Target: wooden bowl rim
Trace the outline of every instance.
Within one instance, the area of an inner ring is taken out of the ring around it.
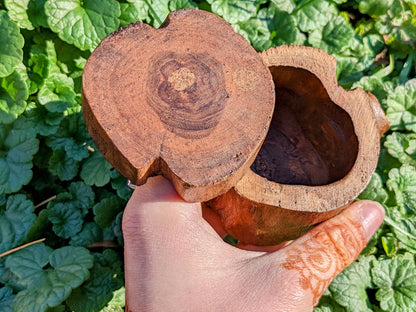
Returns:
[[[336,77],[336,61],[334,57],[319,49],[305,46],[288,46],[284,45],[264,51],[261,55],[266,66],[281,66],[294,67],[307,70],[317,77],[322,83],[326,90],[330,99],[337,105],[347,112],[352,121],[358,141],[358,151],[355,163],[349,172],[340,180],[326,185],[314,186],[280,184],[266,179],[258,175],[251,170],[247,172],[234,188],[239,195],[258,203],[296,211],[315,212],[324,212],[334,210],[345,206],[355,200],[358,195],[366,188],[377,166],[380,147],[380,131],[377,124],[376,113],[371,102],[374,101],[374,96],[361,89],[347,90],[338,85]],[[364,122],[360,116],[374,116]]]

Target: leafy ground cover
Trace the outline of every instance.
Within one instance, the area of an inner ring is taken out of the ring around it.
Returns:
[[[385,206],[387,214],[385,222],[358,260],[340,274],[329,287],[315,311],[390,311],[416,311],[416,78],[416,0],[194,0],[0,0],[0,254],[39,239],[43,241],[0,258],[0,311],[123,311],[124,302],[121,219],[122,211],[131,193],[126,187],[126,181],[106,161],[96,149],[84,125],[81,109],[81,74],[87,58],[103,37],[120,27],[139,20],[158,27],[170,11],[183,8],[198,8],[214,12],[226,20],[259,51],[282,44],[300,44],[318,47],[334,55],[338,61],[337,76],[340,84],[348,89],[358,87],[373,92],[381,102],[391,124],[391,129],[382,139],[382,149],[377,171],[361,197],[377,200]]]

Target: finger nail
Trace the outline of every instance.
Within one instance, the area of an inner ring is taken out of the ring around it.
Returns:
[[[363,202],[360,208],[360,216],[366,240],[369,241],[377,229],[379,228],[383,221],[385,213],[384,208],[379,203],[370,201],[363,201]]]

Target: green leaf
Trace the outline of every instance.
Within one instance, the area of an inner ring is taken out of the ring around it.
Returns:
[[[88,157],[89,153],[88,148],[92,143],[92,141],[84,122],[83,117],[81,113],[77,113],[69,116],[64,119],[61,123],[57,133],[46,140],[47,145],[55,150],[63,148],[65,151],[67,156],[77,161],[80,161]]]
[[[82,182],[72,182],[69,187],[68,192],[63,192],[57,195],[56,199],[48,203],[47,210],[48,208],[48,218],[53,225],[53,230],[59,237],[68,238],[79,233],[83,227],[84,219],[88,212],[94,202],[94,194],[90,186],[86,185]]]
[[[69,192],[71,195],[77,206],[78,207],[82,209],[83,215],[84,217],[88,212],[88,210],[93,206],[94,202],[95,195],[91,187],[80,181],[78,182],[73,182],[69,187]]]
[[[29,200],[27,200],[25,195],[19,194],[20,195],[9,196],[6,205],[0,209],[0,254],[23,243],[30,229],[34,223],[36,217],[34,213],[33,214],[34,208],[33,203]]]
[[[8,10],[9,17],[13,21],[21,28],[32,30],[36,27],[40,26],[47,27],[46,18],[43,8],[44,0],[5,0],[5,5]]]
[[[379,203],[384,204],[388,199],[388,194],[385,189],[384,184],[379,174],[378,173],[374,173],[368,185],[364,191],[360,194],[359,198],[362,199],[367,199],[379,202]]]
[[[65,74],[74,80],[74,89],[76,93],[81,93],[82,83],[81,84],[82,71],[87,59],[90,55],[90,51],[82,51],[72,45],[70,45],[56,37],[53,38],[54,45],[56,50],[57,60],[57,64],[61,72]]]
[[[115,31],[119,26],[119,20],[120,10],[118,2],[111,0],[103,0],[98,2],[94,0],[47,0],[45,4],[45,12],[48,18],[48,22],[51,29],[58,34],[61,39],[69,43],[74,45],[82,50],[93,50],[105,36]]]
[[[99,264],[104,267],[111,267],[114,273],[119,277],[122,275],[122,269],[123,263],[121,257],[121,255],[113,250],[109,249],[105,249],[101,254],[99,253],[95,254],[95,262]],[[117,289],[121,286],[118,280],[117,279],[113,281],[116,282],[112,285]]]
[[[39,213],[35,220],[35,221],[27,234],[26,239],[28,241],[33,241],[42,237],[47,230],[47,228],[50,224],[48,218],[48,214],[47,209],[42,209]]]
[[[330,2],[325,0],[302,0],[293,13],[297,20],[298,27],[301,31],[308,32],[320,28],[328,23],[328,22],[332,17]]]
[[[123,211],[120,211],[113,222],[111,226],[106,229],[111,229],[114,235],[117,239],[118,242],[122,247],[124,243],[123,240],[122,223]]]
[[[91,280],[87,281],[87,283],[73,291],[70,297],[66,301],[72,311],[77,312],[99,311],[111,300],[113,296],[111,284],[113,273],[110,268],[103,268],[97,264],[91,271]]]
[[[234,29],[249,41],[256,50],[261,51],[268,49],[271,45],[291,44],[295,43],[299,33],[297,30],[294,18],[286,12],[278,10],[277,8],[272,8],[266,9],[264,8],[259,11],[256,17],[254,17],[246,21],[233,25]]]
[[[61,278],[66,279],[71,275],[71,281],[67,283],[73,287],[76,287],[80,285],[81,280],[85,280],[85,278],[89,276],[89,270],[93,265],[93,258],[87,249],[80,247],[67,246],[56,250],[50,255],[49,260],[50,265],[57,271],[61,271],[59,273]]]
[[[0,77],[4,77],[8,76],[15,70],[16,66],[22,62],[23,56],[23,50],[24,40],[21,34],[17,25],[10,20],[8,14],[4,11],[0,11]]]
[[[66,309],[65,305],[61,305],[63,304],[56,306],[52,308],[49,308],[45,311],[48,312],[65,312],[65,307]]]
[[[390,155],[396,158],[403,164],[408,164],[414,166],[416,165],[416,133],[410,133],[406,134],[398,132],[394,132],[387,136],[384,145],[387,149]]]
[[[391,312],[408,312],[415,311],[416,307],[416,303],[414,299],[416,296],[416,269],[413,258],[410,254],[404,256],[400,255],[392,259],[380,260],[374,263],[374,267],[371,271],[374,284],[379,288],[376,294],[376,299],[380,301],[380,306],[383,310]]]
[[[329,304],[324,304],[324,305],[316,307],[314,307],[313,312],[343,312],[346,310],[337,310]]]
[[[24,115],[29,120],[34,124],[33,131],[43,136],[50,136],[56,133],[59,127],[59,125],[64,117],[64,113],[52,113],[47,110],[44,106],[40,104],[36,104],[35,102],[29,102],[27,109]]]
[[[49,74],[56,73],[61,73],[60,69],[58,65],[57,55],[54,37],[57,41],[59,39],[51,33],[38,33],[34,35],[33,39],[33,43],[35,43],[31,46],[30,53],[31,58],[38,55],[42,55],[46,58],[47,62],[47,68],[43,71],[37,72],[41,77],[43,84],[43,80],[48,77]]]
[[[296,26],[295,18],[291,15],[283,11],[277,10],[272,10],[273,18],[269,26],[272,31],[272,39],[274,45],[291,44],[295,43],[300,44],[297,41],[300,35],[300,34]]]
[[[404,83],[409,80],[409,75],[411,74],[412,68],[415,63],[416,57],[416,50],[411,52],[410,51],[409,55],[404,63],[401,71],[400,72],[399,77],[398,79],[399,83]]]
[[[8,287],[3,287],[1,288],[0,289],[0,311],[3,312],[13,312],[13,300],[15,296],[12,289]]]
[[[67,300],[68,305],[73,311],[78,312],[99,311],[112,299],[113,295],[112,281],[114,273],[113,273],[111,268],[106,267],[96,264],[91,271],[91,279],[81,287],[76,289]]]
[[[14,253],[7,257],[5,265],[9,269],[18,277],[19,281],[24,287],[29,288],[36,286],[38,282],[44,279],[46,272],[42,270],[49,262],[49,257],[52,251],[51,247],[47,247],[44,243],[37,243],[39,244],[32,245],[19,251]]]
[[[43,26],[41,27],[48,28],[49,26],[47,20],[47,16],[46,16],[44,7],[46,0],[29,0],[28,9],[28,15],[30,20],[34,27]]]
[[[411,131],[416,132],[416,103],[414,99],[416,98],[416,78],[408,81],[405,85],[401,85],[396,88],[389,96],[386,103],[387,105],[387,117],[390,123],[392,130],[407,130]]]
[[[212,12],[224,18],[227,22],[232,23],[236,23],[245,21],[252,17],[256,15],[257,9],[257,0],[246,0],[242,1],[238,0],[207,0],[208,3],[211,4]]]
[[[53,174],[59,177],[60,180],[64,181],[68,181],[74,178],[78,173],[79,163],[80,162],[70,157],[65,153],[64,149],[58,149],[54,151],[49,160],[49,165],[48,170]]]
[[[74,90],[74,83],[72,79],[63,74],[55,74],[50,75],[45,81],[38,94],[38,99],[39,103],[43,104],[49,112],[63,112],[69,107],[74,106],[75,98],[76,96]]]
[[[3,266],[2,271],[1,280],[0,280],[2,284],[12,289],[16,292],[23,290],[25,288],[20,284],[18,283],[16,275],[8,269]],[[6,261],[1,261],[4,262]]]
[[[390,258],[396,255],[398,250],[398,241],[396,237],[391,233],[387,233],[387,235],[381,237],[381,240],[384,251],[389,258],[390,256]]]
[[[98,225],[93,222],[89,222],[84,224],[83,229],[77,234],[71,237],[69,244],[75,246],[82,246],[86,247],[91,244],[102,241],[103,239],[103,235],[102,231]]]
[[[27,285],[27,289],[19,292],[16,296],[14,302],[14,310],[21,312],[44,312],[49,307],[55,307],[65,300],[70,294],[73,289],[81,285],[89,276],[89,269],[93,264],[93,258],[87,250],[81,247],[75,247],[69,246],[60,248],[52,252],[42,244],[36,244],[20,251],[8,257],[6,264],[14,273],[25,280]],[[32,259],[34,258],[39,260],[36,264]],[[45,268],[49,262],[51,268]],[[28,273],[32,278],[27,280]],[[28,265],[17,265],[20,263],[25,263]],[[40,259],[40,255],[41,252],[42,258]]]
[[[94,266],[91,271],[91,278],[80,287],[75,290],[67,300],[67,302],[72,311],[79,312],[99,311],[112,299],[114,290],[119,289],[123,284],[122,273],[121,269],[122,263],[118,254],[111,250],[106,250],[101,254],[96,254]]]
[[[32,160],[33,156],[38,150],[39,146],[39,142],[35,137],[32,125],[22,116],[11,126],[0,125],[0,193],[12,193],[17,191],[31,180],[32,176]]]
[[[386,42],[388,45],[395,44],[395,36],[402,31],[400,31],[400,27],[396,27],[402,24],[408,16],[405,11],[406,9],[403,7],[401,2],[396,1],[392,0],[387,0],[389,1],[383,2],[388,5],[387,12],[385,6],[381,4],[380,9],[377,9],[377,3],[373,8],[375,9],[375,13],[380,15],[374,18],[375,24],[373,21],[375,30],[381,34],[386,35]],[[408,48],[407,44],[404,46]]]
[[[69,85],[74,85],[76,92],[80,91],[77,81],[81,79],[77,76],[81,73],[86,60],[90,56],[90,51],[82,51],[74,46],[67,43],[59,39],[55,34],[47,32],[35,34],[34,39],[36,44],[31,47],[31,57],[37,54],[44,55],[47,57],[49,65],[48,69],[49,73],[65,74],[73,79],[75,83],[70,82]]]
[[[152,23],[153,27],[158,28],[163,24],[167,17],[170,12],[169,7],[169,0],[151,0],[153,1],[148,1],[149,7],[149,12],[152,19]]]
[[[14,121],[17,117],[23,113],[26,107],[26,100],[28,96],[28,90],[27,86],[25,82],[25,77],[21,75],[18,71],[14,71],[13,73],[6,77],[0,78],[0,123],[10,123]]]
[[[31,81],[31,88],[29,92],[31,94],[35,93],[43,84],[45,79],[49,73],[49,69],[50,65],[49,60],[45,54],[41,53],[32,53],[28,62],[29,67],[28,68],[28,74]]]
[[[385,220],[388,225],[391,226],[393,232],[402,245],[400,248],[407,249],[405,250],[416,252],[416,215],[405,215],[398,210],[394,209],[386,209],[386,215]]]
[[[118,196],[126,201],[128,201],[130,198],[132,194],[133,190],[128,187],[127,184],[127,179],[122,176],[114,169],[111,172],[111,185],[114,190],[116,190]]]
[[[53,225],[53,230],[57,236],[67,239],[81,231],[83,224],[83,217],[81,212],[72,202],[71,204],[65,203],[58,203],[48,208],[48,216],[49,220]]]
[[[32,23],[29,18],[27,10],[28,10],[28,5],[30,1],[31,0],[4,0],[5,5],[8,10],[8,12],[10,19],[16,23],[20,28],[24,28],[29,30],[33,30],[34,28],[33,24]]]
[[[82,212],[82,216],[85,217],[91,207],[94,203],[95,195],[91,187],[80,181],[78,182],[72,182],[69,187],[67,192],[63,192],[57,195],[56,199],[48,203],[48,209],[52,208],[59,203],[67,204],[69,209],[73,209],[74,207]]]
[[[347,312],[346,309],[341,306],[335,301],[329,296],[331,295],[325,294],[326,293],[328,293],[328,289],[324,294],[320,299],[318,306],[314,306],[313,312]]]
[[[233,25],[233,29],[240,34],[249,41],[252,46],[257,50],[260,51],[264,50],[268,48],[272,45],[271,36],[269,29],[269,24],[274,16],[269,15],[267,9],[261,9],[258,14],[258,17],[250,18],[249,20]]]
[[[11,127],[3,126],[1,135],[4,139],[3,144],[3,148],[7,148],[5,149],[8,150],[8,155],[12,156],[14,161],[19,162],[23,162],[28,161],[32,159],[32,155],[37,152],[38,148],[37,142],[33,140],[35,136],[31,131],[32,124],[28,122],[26,118],[20,117]]]
[[[288,13],[292,13],[292,12],[296,6],[296,1],[294,0],[271,0],[271,3],[277,8],[282,11],[284,11]]]
[[[382,52],[385,47],[385,44],[382,36],[378,34],[373,34],[369,34],[362,37],[355,37],[355,38],[358,42],[359,43],[354,50],[354,53],[358,56],[363,56],[367,55],[372,57],[374,58],[381,52]]]
[[[114,294],[113,299],[109,302],[107,306],[99,312],[122,312],[124,311],[125,303],[125,288],[123,287],[114,292]]]
[[[358,261],[354,262],[337,276],[331,284],[329,288],[333,296],[333,299],[343,306],[349,311],[360,312],[371,312],[371,305],[366,290],[372,286],[370,274],[370,265],[376,259],[373,257],[360,257]]]
[[[393,92],[393,84],[390,82],[386,82],[384,81],[380,78],[376,76],[364,76],[358,81],[352,84],[351,88],[355,88],[359,87],[374,94],[380,101],[387,98],[388,95],[392,92]]]
[[[408,165],[404,165],[399,169],[394,167],[389,173],[389,180],[387,181],[387,185],[389,189],[393,191],[396,197],[397,204],[407,212],[408,211],[416,212],[416,167]]]
[[[392,5],[394,0],[368,0],[364,1],[360,1],[358,7],[360,12],[364,14],[371,15],[369,16],[374,17],[386,14],[389,9]]]
[[[149,22],[148,15],[149,17],[149,7],[145,0],[135,0],[127,3],[120,3],[121,14],[119,18],[120,20],[120,26],[124,26],[131,23],[138,21],[145,21]]]
[[[102,201],[98,203],[93,207],[93,211],[95,216],[94,221],[103,229],[111,225],[115,219],[117,215],[123,208],[124,202],[116,196],[112,196],[102,200]]]
[[[81,171],[80,175],[87,185],[95,185],[101,187],[109,183],[112,166],[108,162],[99,152],[95,152],[84,164]]]
[[[38,133],[43,136],[49,136],[54,135],[57,131],[59,127],[61,121],[63,120],[64,116],[63,112],[59,113],[50,112],[46,109],[44,105],[33,103],[35,102],[30,102],[27,107],[27,109],[24,115],[34,124],[34,132]]]
[[[352,89],[356,87],[360,87],[371,92],[380,100],[386,98],[388,94],[387,89],[391,88],[392,82],[381,81],[383,77],[381,77],[377,74],[370,73],[370,76],[363,76],[374,67],[374,63],[377,56],[385,47],[384,41],[381,35],[372,33],[368,34],[365,30],[363,32],[364,37],[356,35],[349,43],[349,48],[343,50],[341,55],[334,55],[337,60],[337,76],[340,84]],[[360,32],[356,28],[355,32]]]
[[[343,17],[337,16],[336,18],[332,19],[321,29],[312,31],[309,36],[308,40],[311,45],[318,48],[322,49],[331,54],[339,53],[343,50],[349,48],[345,43],[351,41],[354,36],[354,30]]]
[[[172,11],[173,11],[181,9],[193,8],[197,8],[197,5],[191,0],[170,0],[169,3],[169,10]]]

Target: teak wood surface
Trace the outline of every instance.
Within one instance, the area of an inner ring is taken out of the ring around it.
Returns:
[[[149,176],[161,174],[171,181],[180,195],[187,201],[200,201],[218,213],[226,230],[245,244],[267,245],[293,239],[303,234],[314,225],[339,213],[362,192],[370,180],[378,161],[380,136],[390,127],[376,98],[371,94],[359,89],[347,91],[338,85],[335,74],[336,62],[333,57],[318,49],[299,46],[282,46],[257,54],[244,38],[234,32],[230,25],[214,14],[197,10],[182,10],[171,13],[160,30],[139,22],[123,28],[105,38],[92,54],[85,67],[83,77],[83,108],[86,124],[96,145],[111,164],[136,185],[144,184]]]
[[[135,184],[143,184],[149,176],[161,174],[171,180],[179,194],[187,201],[202,201],[211,199],[225,192],[235,185],[252,163],[267,133],[275,103],[274,86],[270,72],[264,65],[261,58],[243,37],[235,33],[229,24],[214,14],[197,10],[181,10],[171,13],[162,28],[156,29],[140,22],[129,25],[106,37],[88,59],[83,75],[83,108],[86,124],[98,148],[112,165]]]
[[[336,78],[336,62],[335,58],[316,48],[297,46],[282,46],[265,51],[261,55],[266,65],[270,69],[276,86],[276,104],[273,118],[269,132],[261,149],[250,170],[229,192],[204,204],[218,212],[226,229],[230,234],[246,244],[263,245],[270,245],[297,238],[316,224],[328,219],[339,213],[359,195],[368,184],[377,165],[380,147],[380,136],[390,128],[388,122],[376,98],[372,94],[359,89],[347,91],[338,85]]]

